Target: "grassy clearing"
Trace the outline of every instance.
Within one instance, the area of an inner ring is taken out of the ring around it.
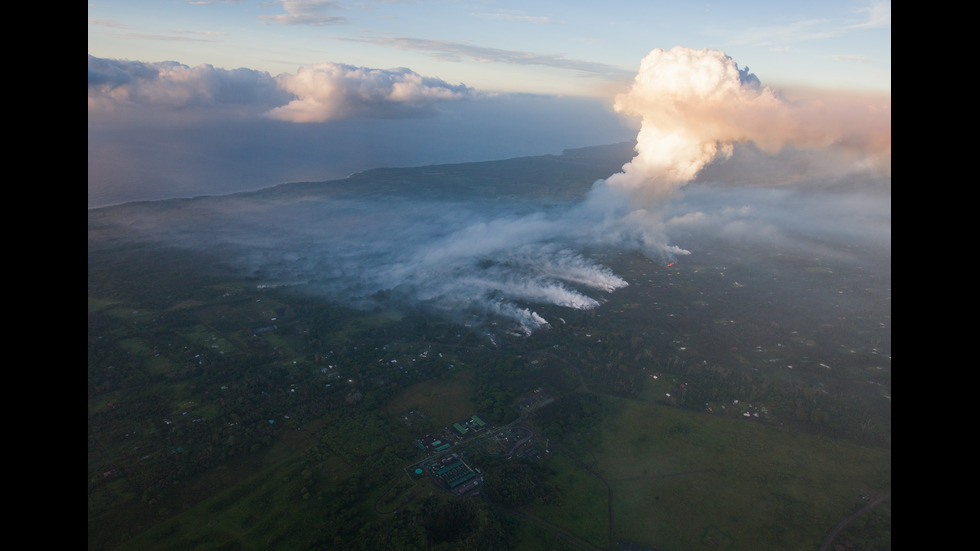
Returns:
[[[304,506],[298,485],[302,483],[296,475],[300,464],[294,463],[289,465],[278,465],[257,473],[228,491],[188,509],[126,543],[121,549],[136,549],[149,551],[179,549],[195,550],[214,549],[290,549],[305,548],[309,543],[309,523],[316,522],[315,508]]]
[[[822,438],[792,433],[748,422],[735,421],[643,403],[624,401],[618,417],[608,425],[603,435],[603,450],[597,452],[598,469],[613,486],[615,538],[643,542],[663,550],[733,549],[774,550],[818,547],[830,529],[862,503],[859,496],[869,488],[882,492],[890,489],[890,452],[883,450],[857,447]]]
[[[308,548],[311,535],[310,527],[321,521],[317,507],[311,505],[308,487],[314,484],[315,478],[323,478],[328,485],[340,483],[354,471],[335,456],[326,458],[319,473],[310,473],[300,451],[311,443],[309,436],[299,431],[291,431],[273,446],[258,465],[252,460],[229,469],[217,469],[184,490],[189,496],[201,493],[204,488],[225,488],[217,491],[208,491],[212,496],[191,506],[183,505],[181,511],[118,547],[119,551],[130,550],[151,551],[233,549],[246,550],[288,550]],[[179,490],[168,507],[178,506],[181,499]]]
[[[464,371],[456,371],[449,380],[431,379],[410,386],[401,391],[388,403],[384,406],[383,411],[390,415],[398,415],[409,410],[420,410],[438,426],[450,425],[475,414],[474,407],[471,397],[473,395],[472,372]]]
[[[515,538],[519,543],[517,548],[523,551],[553,551],[557,549],[564,549],[568,547],[568,543],[556,535],[530,522],[518,522]]]
[[[562,455],[554,455],[548,459],[550,468],[555,469],[555,479],[561,487],[561,496],[557,503],[535,505],[530,510],[536,516],[549,523],[559,527],[600,548],[606,548],[608,541],[608,514],[606,486],[597,478],[580,464]]]

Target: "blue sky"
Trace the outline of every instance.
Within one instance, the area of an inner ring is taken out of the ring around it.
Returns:
[[[387,1],[303,0],[269,1],[96,0],[89,4],[89,55],[143,61],[175,61],[192,66],[207,64],[227,69],[250,68],[275,75],[326,62],[382,69],[407,67],[419,74],[480,89],[578,95],[605,95],[633,77],[640,60],[653,48],[685,47],[719,49],[753,71],[766,84],[890,90],[891,1],[837,0],[818,2],[751,1],[747,2],[575,1]]]
[[[479,161],[557,153],[565,149],[635,140],[644,118],[641,99],[625,110],[613,107],[637,85],[643,61],[654,52],[680,48],[720,52],[774,91],[816,107],[798,111],[800,129],[820,121],[821,140],[850,143],[872,126],[880,135],[861,137],[858,142],[890,148],[890,1],[760,2],[709,3],[634,1],[581,2],[306,0],[267,1],[97,0],[88,7],[88,208],[129,201],[232,193],[289,182],[330,180],[371,168]],[[792,137],[813,144],[816,137]]]

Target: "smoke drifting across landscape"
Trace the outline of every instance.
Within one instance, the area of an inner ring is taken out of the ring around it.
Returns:
[[[623,171],[597,183],[590,200],[607,203],[609,198],[597,199],[599,195],[612,195],[621,198],[620,211],[613,216],[631,226],[646,248],[662,255],[687,254],[684,250],[670,245],[663,237],[661,208],[682,187],[693,181],[710,162],[732,157],[736,143],[750,143],[770,154],[777,154],[789,147],[797,149],[833,149],[853,166],[842,169],[870,170],[887,174],[890,170],[890,104],[874,104],[843,98],[794,103],[783,100],[770,88],[762,87],[760,80],[720,51],[677,47],[670,50],[655,49],[645,57],[630,91],[617,97],[615,110],[641,116],[642,125],[637,137],[636,157],[623,167]]]
[[[369,303],[380,300],[424,305],[453,316],[501,316],[514,322],[516,330],[526,334],[550,323],[534,309],[540,303],[584,310],[600,305],[604,295],[628,285],[625,280],[586,253],[590,250],[635,250],[650,258],[670,262],[690,251],[671,242],[670,233],[714,232],[719,236],[789,235],[788,227],[822,238],[836,231],[852,236],[845,228],[854,212],[834,210],[849,203],[841,198],[806,200],[798,189],[773,193],[774,188],[711,189],[703,174],[725,180],[725,163],[756,154],[770,162],[788,154],[791,163],[800,161],[799,151],[819,150],[837,162],[833,169],[822,163],[819,180],[890,178],[890,106],[824,99],[816,103],[784,99],[720,51],[679,48],[652,51],[643,61],[630,91],[617,97],[616,110],[641,117],[635,157],[615,173],[597,181],[583,198],[549,200],[452,193],[424,196],[415,188],[356,189],[333,185],[320,187],[316,194],[258,193],[129,207],[126,228],[131,234],[213,251],[242,274],[271,285],[300,284],[312,292],[338,300]],[[890,247],[890,210],[876,201],[854,231],[879,237],[877,246]],[[696,182],[695,192],[681,197],[682,188]],[[314,112],[315,101],[298,111]]]

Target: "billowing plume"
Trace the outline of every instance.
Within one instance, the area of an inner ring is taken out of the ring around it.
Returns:
[[[288,100],[288,94],[278,89],[272,77],[266,72],[247,69],[226,70],[205,64],[193,67],[171,61],[154,63],[98,58],[88,55],[88,101],[90,115],[112,111],[118,108],[129,107],[164,110],[172,114],[175,110],[201,108],[213,109],[217,108],[243,110],[269,109]]]
[[[775,153],[788,146],[799,148],[840,148],[887,165],[890,161],[890,103],[869,103],[866,97],[824,94],[788,101],[761,83],[747,68],[742,69],[722,51],[676,47],[670,50],[655,49],[644,58],[630,91],[616,97],[615,110],[642,118],[637,138],[637,156],[620,173],[607,178],[608,185],[625,194],[638,206],[648,207],[670,196],[680,187],[693,180],[709,162],[732,155],[734,143],[750,142],[770,153]]]
[[[682,187],[694,180],[709,163],[731,157],[736,143],[750,143],[772,155],[786,148],[837,148],[856,166],[873,164],[888,172],[890,161],[890,102],[872,101],[861,95],[812,94],[789,101],[760,83],[759,79],[719,50],[676,47],[670,50],[654,49],[643,59],[630,91],[617,96],[614,107],[618,112],[641,117],[635,158],[623,167],[623,171],[596,183],[586,205],[590,210],[605,213],[601,227],[605,235],[628,241],[649,255],[670,259],[690,252],[668,243],[660,208]]]

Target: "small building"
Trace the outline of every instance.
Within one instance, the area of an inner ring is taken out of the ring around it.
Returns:
[[[442,451],[447,449],[451,446],[451,442],[446,442],[430,434],[429,433],[416,441],[418,448],[425,451]]]
[[[458,454],[454,453],[438,462],[429,465],[429,471],[435,481],[446,490],[460,495],[474,491],[479,491],[478,487],[482,480],[482,475],[473,470]]]

